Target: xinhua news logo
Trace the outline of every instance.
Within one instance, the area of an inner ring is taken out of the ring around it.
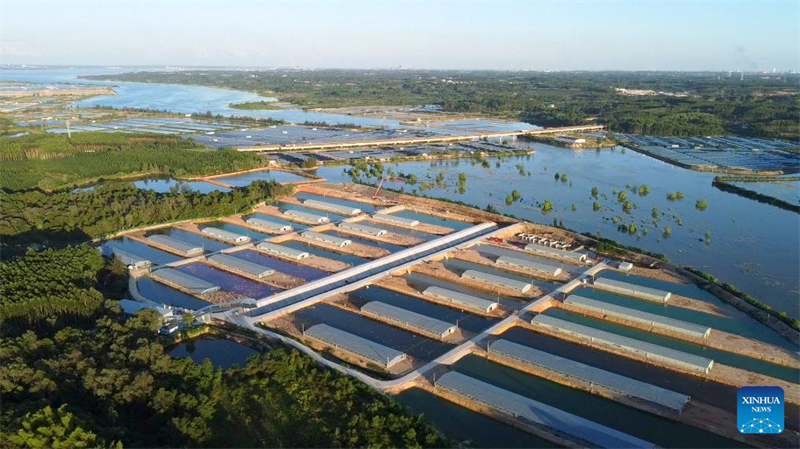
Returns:
[[[784,428],[784,391],[781,387],[767,386],[749,387],[745,386],[738,389],[737,427],[741,433],[752,434],[772,434],[781,433]]]

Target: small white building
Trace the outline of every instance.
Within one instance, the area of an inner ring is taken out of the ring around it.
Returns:
[[[633,269],[634,265],[632,263],[628,262],[620,262],[618,266],[618,270],[625,272],[629,272]]]

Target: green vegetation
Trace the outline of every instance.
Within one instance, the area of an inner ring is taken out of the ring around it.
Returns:
[[[45,243],[64,244],[84,241],[135,227],[186,219],[223,216],[247,211],[256,204],[263,201],[271,202],[274,197],[290,193],[292,187],[285,187],[273,182],[257,181],[245,187],[225,192],[215,191],[205,195],[196,192],[182,193],[160,193],[150,190],[140,190],[126,183],[103,186],[90,191],[77,194],[62,192],[48,194],[38,191],[31,191],[7,193],[0,197],[0,208],[3,212],[0,222],[0,235],[3,239],[3,249],[24,250],[24,245]]]
[[[304,160],[301,165],[301,168],[316,168],[319,164],[317,159],[313,156],[310,156]]]
[[[707,201],[703,199],[698,199],[700,200],[697,200],[695,205],[696,209],[703,211],[704,209],[705,211],[708,206],[708,205]]]
[[[15,121],[9,118],[0,117],[0,137],[11,136],[20,133],[24,132],[28,132],[29,130],[22,126],[16,125]]]
[[[549,200],[545,200],[541,207],[541,211],[546,214],[552,211],[553,207],[552,203]]]
[[[620,203],[623,203],[627,201],[627,193],[624,191],[620,191],[618,194],[617,198]]]
[[[507,196],[505,200],[507,205],[510,205],[517,201],[521,199],[522,195],[520,192],[515,189],[508,195]]]
[[[637,247],[623,244],[610,239],[603,238],[589,233],[582,234],[591,238],[597,242],[588,242],[586,246],[597,253],[611,256],[612,257],[626,257],[626,252],[628,251],[646,255],[665,262],[670,262],[667,256],[663,254],[653,253]]]
[[[255,102],[251,102],[237,103],[230,104],[231,108],[242,110],[277,110],[285,108],[285,104],[267,101],[259,101]]]
[[[190,141],[176,137],[144,134],[140,135],[86,132],[73,135],[71,139],[64,135],[52,134],[33,135],[5,140],[0,148],[0,188],[11,190],[38,188],[50,190],[98,181],[104,178],[118,178],[153,174],[179,176],[189,176],[214,174],[258,167],[265,164],[264,158],[251,154],[227,150],[212,150]]]
[[[667,194],[667,199],[671,201],[683,199],[684,197],[684,193],[680,191],[674,191],[676,192],[671,192]]]
[[[96,318],[104,303],[104,297],[98,289],[98,279],[106,264],[104,258],[97,249],[85,245],[61,250],[50,250],[39,252],[31,252],[17,259],[0,263],[0,322],[6,334],[21,329],[48,328],[66,324],[79,324]]]
[[[463,194],[466,192],[466,188],[467,174],[461,171],[458,175],[458,184],[457,189],[459,194]]]
[[[717,278],[709,274],[691,267],[686,267],[686,270],[708,281],[712,284],[717,285],[735,296],[740,298],[758,309],[765,312],[769,315],[776,318],[785,323],[795,330],[800,332],[800,320],[789,317],[788,313],[784,311],[779,312],[773,309],[768,305],[763,303],[755,298],[741,291],[733,285],[729,283],[720,283]],[[762,314],[746,310],[747,313],[760,321],[766,321]]]
[[[791,203],[782,199],[760,193],[730,182],[796,182],[800,181],[800,177],[771,178],[757,177],[715,177],[712,183],[713,186],[721,190],[737,194],[743,197],[749,198],[765,204],[769,204],[793,212],[800,213],[800,205]]]
[[[591,192],[592,197],[597,198],[599,193],[599,191],[597,187],[592,187]]]
[[[596,201],[593,204],[593,211],[599,211],[601,208],[601,203],[600,203]]]
[[[630,213],[632,209],[633,205],[634,204],[630,201],[628,201],[626,200],[623,204],[623,211],[626,213]]]
[[[156,334],[160,319],[152,312],[140,313],[124,322],[112,308],[90,331],[67,327],[49,339],[29,331],[18,338],[3,338],[3,363],[1,368],[4,422],[0,445],[7,448],[40,447],[66,448],[83,442],[92,447],[122,446],[140,447],[439,447],[447,445],[420,416],[412,416],[397,402],[342,374],[318,366],[309,358],[294,350],[277,349],[252,357],[246,366],[215,370],[209,360],[199,366],[187,358],[174,360],[165,351],[165,341]]]
[[[669,226],[664,226],[663,231],[663,237],[665,238],[669,238],[672,232],[671,227]]]
[[[645,196],[649,194],[650,190],[648,185],[644,184],[638,187],[638,194],[641,196]]]
[[[256,72],[199,70],[174,72],[143,72],[92,77],[97,79],[203,85],[257,92],[309,108],[388,105],[407,106],[436,103],[447,112],[477,113],[518,119],[542,126],[561,126],[595,122],[603,123],[613,132],[684,136],[703,136],[729,133],[765,137],[796,139],[800,136],[798,93],[798,75],[749,76],[743,80],[720,73],[616,72],[531,73],[527,72],[456,71],[445,74],[439,71],[339,70],[277,70]],[[650,90],[652,95],[628,95],[615,88]]]

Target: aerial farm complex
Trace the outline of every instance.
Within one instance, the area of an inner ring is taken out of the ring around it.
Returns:
[[[656,447],[646,433],[623,430],[565,409],[514,384],[491,383],[470,368],[479,360],[482,367],[540,379],[632,409],[644,419],[736,444],[764,447],[797,447],[799,393],[797,376],[800,360],[790,341],[794,334],[774,319],[770,324],[775,333],[746,315],[748,307],[683,268],[625,250],[613,258],[600,254],[593,239],[556,228],[533,224],[457,204],[404,195],[355,184],[325,184],[322,180],[300,179],[293,194],[259,206],[248,213],[211,220],[194,220],[122,233],[100,246],[105,254],[118,256],[131,270],[130,291],[136,302],[215,325],[232,327],[257,337],[293,346],[324,365],[354,377],[389,395],[417,389],[555,444],[572,447]],[[735,421],[736,403],[720,399],[744,385],[777,385],[785,390],[787,432],[756,438],[726,424]]]

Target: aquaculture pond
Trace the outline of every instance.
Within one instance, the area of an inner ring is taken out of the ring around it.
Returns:
[[[174,227],[163,229],[161,229],[154,232],[156,234],[163,234],[188,243],[199,246],[205,249],[206,252],[214,252],[229,248],[231,247],[231,245],[209,238],[204,237],[197,233]]]
[[[150,246],[142,242],[126,237],[110,240],[103,244],[103,253],[110,256],[111,248],[116,248],[130,253],[134,255],[151,261],[153,264],[162,265],[181,260],[181,257],[158,249]]]
[[[452,365],[456,371],[499,387],[626,433],[654,443],[662,447],[747,447],[742,444],[693,427],[626,406],[581,390],[573,389],[545,379],[519,371],[474,355],[468,355]]]
[[[737,407],[736,401],[730,399],[735,397],[738,389],[735,387],[662,368],[595,349],[518,327],[512,327],[498,336],[501,338],[608,371],[690,396],[695,400],[714,405],[731,413],[736,413]],[[796,405],[786,404],[786,424],[795,428],[800,427],[800,413]]]
[[[355,236],[351,234],[344,233],[337,230],[328,230],[321,232],[323,233],[350,240],[354,243],[356,243],[385,249],[392,253],[406,249],[406,247],[392,244]]]
[[[252,239],[253,243],[273,237],[272,235],[261,233],[250,228],[229,223],[220,221],[215,221],[217,222],[202,223],[199,228],[210,227],[226,230],[241,235],[249,236]]]
[[[254,250],[244,250],[230,253],[231,256],[259,264],[273,269],[278,272],[286,274],[310,281],[322,278],[330,275],[327,272],[300,264],[296,264],[272,257]]]
[[[195,310],[208,306],[210,303],[156,281],[148,277],[142,277],[137,280],[137,288],[140,294],[147,299],[156,302],[186,309]]]
[[[768,196],[782,200],[795,205],[800,204],[800,181],[783,181],[779,182],[729,182],[730,184]]]
[[[386,180],[384,187],[454,200],[484,208],[490,205],[502,213],[545,224],[557,223],[580,232],[588,232],[668,256],[674,262],[692,265],[738,287],[775,308],[799,318],[800,252],[790,249],[799,247],[798,214],[718,190],[710,184],[716,174],[686,170],[622,147],[603,149],[574,150],[537,143],[517,141],[517,147],[535,149],[535,155],[490,159],[488,169],[471,159],[460,159],[383,164],[395,171],[416,175],[420,181],[433,181],[442,171],[447,187],[418,190],[421,183],[411,186],[399,181]],[[347,182],[351,178],[344,174],[341,167],[322,167],[317,173],[331,182]],[[462,193],[457,187],[459,173],[466,174],[466,188]],[[520,199],[507,204],[505,199],[514,189],[520,193]],[[683,191],[683,199],[668,200],[668,194]],[[705,200],[705,209],[697,209],[696,202]],[[551,210],[542,207],[545,201],[550,201]],[[619,201],[619,192],[625,192],[625,200]],[[592,195],[592,188],[597,188],[597,197]],[[626,213],[624,202],[630,201]],[[363,182],[376,182],[363,177]]]
[[[223,290],[241,295],[246,297],[258,299],[268,296],[282,290],[275,287],[221,270],[200,262],[196,262],[174,267],[180,271],[204,280],[218,286]]]
[[[296,174],[282,171],[272,170],[263,170],[223,177],[214,178],[214,180],[222,183],[236,187],[244,187],[256,181],[274,181],[282,183],[289,182],[307,181],[311,179]]]
[[[367,288],[362,288],[349,293],[351,301],[359,307],[371,301],[379,301],[449,323],[456,324],[461,328],[471,332],[481,332],[499,320],[484,317],[437,304],[423,299],[398,293],[384,288],[374,286]]]
[[[580,287],[570,293],[603,301],[621,306],[704,325],[723,331],[792,349],[797,350],[795,346],[768,327],[755,320],[746,314],[715,298],[709,298],[708,302],[714,304],[724,315],[711,314],[671,305],[662,306],[654,303],[587,287]],[[615,272],[601,272],[602,277],[608,277],[642,285],[646,285],[635,280],[619,279],[621,277]]]
[[[227,192],[231,189],[202,181],[177,180],[169,177],[165,178],[149,178],[133,181],[134,186],[140,189],[151,190],[161,193],[176,191],[184,192],[185,191],[191,191],[206,194],[216,191]]]
[[[360,314],[322,303],[308,308],[301,309],[293,315],[296,320],[307,328],[315,324],[324,323],[350,333],[386,346],[404,352],[413,357],[429,360],[433,359],[449,350],[452,346],[366,317]]]
[[[726,351],[700,346],[686,341],[659,335],[629,327],[593,318],[555,308],[544,310],[543,314],[598,329],[633,338],[642,341],[713,359],[715,362],[762,374],[795,383],[800,383],[800,372],[796,369],[763,361]]]
[[[174,358],[189,357],[196,363],[201,364],[207,359],[211,361],[215,368],[220,368],[227,369],[234,365],[244,366],[250,356],[259,353],[254,349],[231,340],[215,336],[209,335],[179,343],[167,353]]]
[[[279,243],[280,245],[304,251],[317,256],[329,259],[340,261],[354,266],[362,264],[368,261],[367,259],[352,255],[328,250],[320,247],[297,240],[286,240]]]
[[[465,447],[532,448],[548,448],[559,447],[548,441],[479,413],[460,406],[419,388],[412,388],[397,394],[395,398],[416,413],[422,414],[440,430]]]
[[[346,199],[338,197],[318,195],[305,192],[298,192],[293,197],[301,201],[311,199],[325,202],[359,209],[363,212],[372,213],[378,210],[379,208],[370,204]]]

